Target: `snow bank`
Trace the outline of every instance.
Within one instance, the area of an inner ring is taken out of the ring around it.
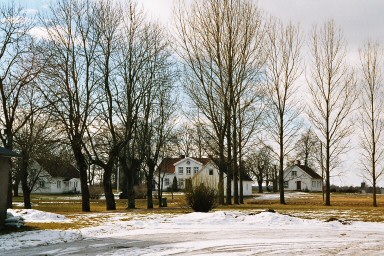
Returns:
[[[46,212],[41,211],[32,209],[9,209],[6,211],[16,217],[18,216],[22,217],[26,222],[49,223],[54,222],[65,223],[72,222],[72,221],[63,215]]]
[[[89,241],[104,241],[103,238],[115,239],[121,241],[140,241],[154,237],[156,245],[150,244],[146,247],[129,248],[109,255],[166,255],[173,253],[185,253],[195,251],[196,255],[216,252],[219,255],[224,255],[228,252],[233,255],[248,255],[263,252],[275,252],[280,251],[288,255],[293,255],[296,251],[302,253],[307,252],[309,245],[314,254],[324,247],[323,256],[333,252],[335,248],[348,248],[352,246],[357,247],[345,252],[349,254],[355,254],[369,247],[372,243],[381,245],[384,235],[384,223],[351,222],[347,224],[336,221],[326,222],[310,219],[303,219],[282,214],[269,212],[235,211],[217,211],[208,213],[194,213],[175,215],[170,214],[138,215],[131,213],[93,213],[88,216],[95,217],[102,221],[91,227],[74,230],[51,230],[22,232],[0,236],[0,253],[11,249],[67,242],[83,239]],[[12,210],[24,217],[27,221],[61,221],[65,222],[69,220],[61,215],[32,210]],[[384,247],[378,250],[384,253]],[[239,253],[244,250],[244,254]],[[159,242],[160,237],[163,241]]]

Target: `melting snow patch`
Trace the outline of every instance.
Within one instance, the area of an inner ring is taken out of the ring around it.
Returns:
[[[16,217],[20,216],[21,217],[27,222],[47,223],[56,222],[67,223],[72,221],[63,215],[46,212],[41,211],[32,209],[9,209],[6,211]]]

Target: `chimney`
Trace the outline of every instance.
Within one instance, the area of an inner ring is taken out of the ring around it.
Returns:
[[[185,155],[180,155],[180,158],[183,158],[181,159],[185,158]]]

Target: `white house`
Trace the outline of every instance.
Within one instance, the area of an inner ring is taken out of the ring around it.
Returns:
[[[171,188],[174,177],[176,177],[178,185],[178,188],[183,189],[185,188],[185,184],[187,179],[191,179],[192,184],[197,185],[195,184],[204,183],[217,189],[219,180],[219,171],[216,165],[208,158],[200,158],[184,157],[182,156],[178,158],[165,158],[159,166],[159,170],[164,176],[164,189]],[[247,175],[243,175],[243,195],[248,196],[252,196],[252,186],[253,180]],[[224,191],[226,191],[226,182],[224,182]],[[233,192],[233,180],[232,182],[232,194]],[[226,180],[226,175],[224,175],[224,179]]]
[[[66,162],[61,161],[57,159],[53,160],[49,159],[37,159],[39,160],[34,160],[29,169],[30,177],[36,181],[31,193],[46,194],[76,193],[81,193],[80,178],[79,172],[73,165]],[[21,186],[19,188],[20,193],[22,193]]]
[[[301,165],[299,161],[297,164],[287,167],[284,171],[284,189],[289,191],[290,190],[299,190],[318,191],[322,191],[322,187],[323,185],[322,181],[322,177],[309,167],[304,165]]]

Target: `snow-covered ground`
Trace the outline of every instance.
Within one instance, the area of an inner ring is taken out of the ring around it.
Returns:
[[[76,230],[48,230],[20,232],[0,236],[0,255],[83,255],[190,255],[253,255],[261,253],[271,255],[384,255],[384,223],[376,223],[358,222],[342,223],[338,221],[326,222],[318,220],[303,219],[270,212],[260,212],[219,211],[208,213],[194,213],[174,215],[170,214],[139,215],[131,213],[99,213],[72,215],[67,217],[60,215],[33,210],[18,210],[11,213],[23,216],[27,222],[54,222],[83,221],[87,218],[94,221],[93,226]]]

